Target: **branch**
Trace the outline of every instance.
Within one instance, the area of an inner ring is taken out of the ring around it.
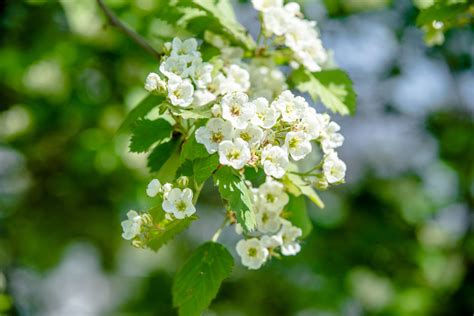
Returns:
[[[147,41],[133,30],[121,22],[117,17],[105,4],[102,0],[97,0],[98,5],[102,10],[106,16],[110,24],[118,29],[133,40],[133,41],[158,60],[160,59],[161,55],[151,46],[147,42]]]

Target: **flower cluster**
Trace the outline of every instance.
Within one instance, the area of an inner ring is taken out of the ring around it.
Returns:
[[[283,6],[283,0],[251,0],[255,9],[262,12],[264,34],[268,37],[276,36],[276,43],[282,43],[292,50],[297,64],[301,64],[311,71],[319,71],[324,64],[328,61],[328,53],[324,48],[318,32],[316,28],[316,22],[304,19],[298,4],[293,1]]]
[[[289,200],[289,196],[285,191],[284,185],[267,177],[267,181],[257,189],[253,189],[254,202],[256,207],[257,229],[257,233],[247,239],[243,239],[238,242],[236,248],[238,254],[241,258],[242,264],[246,266],[250,269],[258,269],[270,258],[281,254],[285,256],[294,255],[300,251],[300,246],[297,239],[302,236],[302,230],[294,225],[283,217],[284,213],[283,211]],[[239,227],[239,234],[241,232]]]
[[[317,113],[302,97],[293,95],[289,90],[285,90],[274,100],[270,103],[266,98],[262,97],[252,100],[244,92],[237,92],[226,94],[213,108],[214,117],[196,131],[196,141],[204,145],[210,155],[218,151],[220,163],[241,170],[244,166],[262,167],[267,176],[281,178],[285,175],[291,160],[296,162],[305,158],[313,149],[312,141],[319,143],[325,155],[323,170],[327,183],[337,183],[343,180],[346,168],[344,162],[338,158],[337,153],[333,150],[342,145],[344,137],[338,132],[340,128],[337,123],[330,121],[329,115]]]
[[[170,183],[165,183],[163,186],[158,179],[153,179],[149,184],[146,191],[149,197],[154,197],[161,195],[163,200],[162,205],[163,210],[167,213],[167,218],[171,220],[174,219],[181,219],[193,215],[196,211],[193,201],[193,191],[185,186],[188,182],[186,177],[180,177],[177,181],[180,187],[185,187],[183,188],[175,187]]]

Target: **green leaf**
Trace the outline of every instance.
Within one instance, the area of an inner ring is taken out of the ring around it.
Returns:
[[[173,305],[179,309],[179,315],[184,316],[200,316],[204,310],[208,307],[217,294],[222,281],[230,275],[233,267],[233,258],[224,246],[220,244],[212,242],[207,242],[198,248],[177,273],[174,280],[172,289],[173,297]]]
[[[155,146],[153,150],[148,157],[148,166],[151,172],[155,172],[160,171],[165,164],[174,156],[173,153],[176,153],[180,142],[180,138],[176,137],[167,142]],[[176,172],[177,166],[175,170]]]
[[[197,143],[196,139],[195,138],[195,134],[193,133],[183,144],[181,153],[180,157],[180,161],[183,162],[186,160],[191,160],[191,161],[195,159],[208,157],[209,155],[204,145]]]
[[[132,129],[132,134],[130,146],[129,148],[131,152],[139,153],[148,151],[148,150],[154,143],[166,141],[171,135],[173,128],[171,124],[167,121],[163,119],[152,120],[140,119]]]
[[[292,74],[292,80],[295,84],[298,90],[308,93],[315,102],[320,98],[322,103],[330,110],[344,115],[350,114],[353,115],[356,109],[356,95],[353,89],[352,82],[349,76],[343,71],[338,69],[324,70],[319,72],[311,73],[300,68]]]
[[[160,104],[165,100],[165,96],[150,94],[142,100],[127,116],[119,128],[117,132],[124,132],[130,129],[137,120],[143,117],[147,114],[156,106]]]
[[[302,238],[307,237],[310,233],[312,229],[312,224],[308,214],[304,196],[302,195],[296,196],[289,194],[289,201],[286,206],[286,210],[290,213],[288,219],[290,221],[296,226],[302,229]]]
[[[290,192],[296,196],[300,196],[302,194],[306,196],[316,205],[320,208],[324,208],[324,204],[312,186],[308,185],[300,176],[291,173],[287,173],[283,181],[285,185]]]
[[[152,231],[149,241],[148,240],[147,245],[151,250],[157,251],[165,244],[188,227],[195,220],[199,218],[195,215],[181,219],[175,219],[171,221],[165,219],[165,213],[161,206],[161,200],[160,204],[154,208],[152,208],[149,212],[153,219],[156,229]]]
[[[215,183],[218,187],[219,192],[222,198],[226,200],[229,203],[230,209],[236,213],[237,221],[241,224],[245,231],[250,232],[256,227],[256,221],[251,193],[244,181],[238,176],[232,168],[228,167],[221,167],[214,175],[214,179]]]
[[[205,182],[209,178],[219,165],[219,156],[215,153],[207,157],[194,160],[193,168],[194,174],[194,178],[198,185]]]
[[[416,24],[420,27],[424,25],[431,25],[435,21],[439,21],[445,24],[449,24],[463,15],[469,15],[469,3],[452,3],[448,4],[444,3],[437,3],[421,11],[416,20]],[[472,20],[472,14],[471,17]]]
[[[247,31],[238,21],[235,15],[231,2],[228,0],[193,0],[193,3],[197,5],[201,9],[207,12],[211,17],[215,19],[222,29],[236,41],[246,48],[250,50],[254,49],[256,45],[254,41]]]

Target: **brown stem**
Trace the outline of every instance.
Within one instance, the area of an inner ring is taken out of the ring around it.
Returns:
[[[161,55],[142,37],[133,30],[121,22],[117,17],[105,4],[102,0],[97,0],[98,5],[102,10],[106,16],[110,24],[116,27],[122,32],[133,40],[133,41],[158,60],[160,60]]]

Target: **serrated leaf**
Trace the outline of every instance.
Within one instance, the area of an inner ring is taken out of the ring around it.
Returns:
[[[256,221],[251,193],[244,181],[236,174],[234,170],[229,167],[221,167],[214,175],[214,180],[218,188],[221,197],[229,203],[230,209],[236,213],[237,221],[241,224],[245,231],[250,232],[256,227]]]
[[[350,77],[343,71],[338,69],[324,70],[319,72],[311,73],[305,70],[299,69],[292,74],[292,80],[295,84],[297,89],[303,92],[307,92],[315,102],[319,98],[326,107],[332,111],[345,115],[349,114],[354,115],[356,108],[356,97]]]
[[[219,165],[219,159],[217,153],[216,153],[207,157],[194,160],[193,164],[194,178],[198,185],[203,183],[209,178]]]
[[[154,107],[159,105],[165,101],[165,96],[150,94],[146,97],[128,114],[118,130],[118,132],[124,132],[130,129],[137,120],[143,117],[151,111]]]
[[[197,110],[199,109],[189,110],[181,109],[175,108],[177,109],[173,109],[173,114],[174,114],[183,118],[184,119],[207,119],[212,117],[210,110],[211,109],[203,110]]]
[[[151,172],[155,172],[160,171],[167,161],[173,158],[173,153],[175,153],[180,142],[179,138],[175,137],[168,142],[163,143],[156,146],[154,148],[148,157],[148,166]],[[175,170],[176,172],[177,166]]]
[[[208,157],[209,155],[204,145],[197,143],[196,139],[195,138],[195,134],[193,133],[183,144],[180,157],[180,161],[183,162],[186,160],[191,160],[191,161],[195,159]]]
[[[233,267],[233,258],[223,245],[213,242],[207,242],[198,248],[177,273],[174,280],[172,289],[173,297],[173,305],[179,309],[179,315],[184,316],[199,316],[210,304],[217,294],[222,281],[230,275]]]
[[[308,197],[314,204],[320,208],[324,208],[324,204],[312,186],[308,185],[300,176],[291,173],[287,173],[283,181],[285,185],[293,195],[298,196],[302,194]]]
[[[165,244],[172,239],[178,234],[185,230],[194,220],[198,219],[198,217],[194,215],[183,219],[175,219],[170,221],[165,218],[166,213],[163,210],[161,206],[161,200],[160,204],[154,208],[152,208],[149,212],[153,219],[153,223],[155,224],[156,230],[152,231],[152,232],[146,245],[152,250],[157,251]]]
[[[130,144],[129,148],[131,152],[139,153],[148,151],[148,150],[153,144],[157,142],[161,143],[165,141],[170,138],[173,128],[171,124],[167,121],[163,119],[158,119],[153,121],[145,119],[139,119],[136,123],[132,130],[132,135]]]
[[[309,218],[304,196],[302,195],[299,196],[289,195],[289,201],[285,208],[289,215],[288,220],[292,222],[297,227],[301,228],[302,232],[302,239],[309,235],[312,229],[312,224],[310,218]]]

